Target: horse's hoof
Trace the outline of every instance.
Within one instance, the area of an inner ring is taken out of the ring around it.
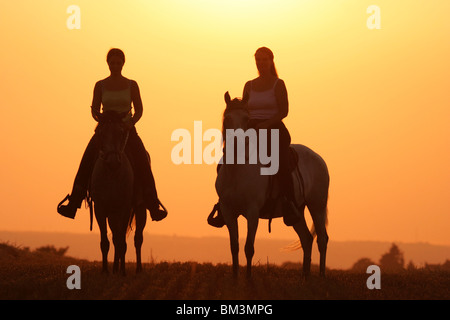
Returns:
[[[214,227],[218,228],[222,228],[225,224],[223,217],[220,212],[220,207],[218,202],[213,208],[207,219],[208,224]],[[217,210],[217,214],[214,218],[214,215]]]

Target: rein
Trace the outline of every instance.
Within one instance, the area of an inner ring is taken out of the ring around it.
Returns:
[[[100,159],[105,160],[110,156],[110,155],[115,154],[119,155],[124,153],[126,146],[128,142],[130,130],[129,128],[127,131],[126,129],[125,139],[124,137],[123,143],[120,149],[118,150],[113,150],[106,152],[106,153],[101,150],[100,151],[100,156],[99,154]]]

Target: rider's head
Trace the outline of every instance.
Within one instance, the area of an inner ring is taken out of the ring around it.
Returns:
[[[274,55],[272,51],[268,48],[266,47],[262,47],[258,48],[255,54],[255,59],[257,68],[260,75],[266,75],[271,74],[277,77],[279,77],[278,76],[274,63]]]
[[[119,49],[115,48],[111,48],[113,49],[110,49],[107,55],[107,62],[110,70],[112,74],[120,74],[122,69],[125,62],[125,56],[123,51]]]

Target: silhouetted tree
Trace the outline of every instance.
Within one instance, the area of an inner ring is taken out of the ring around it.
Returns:
[[[48,245],[49,246],[45,246],[37,248],[36,248],[35,252],[40,252],[57,255],[60,256],[64,256],[67,251],[70,248],[68,247],[56,249],[52,244],[52,246]]]
[[[417,269],[418,268],[414,265],[413,261],[410,261],[407,266],[406,269],[409,271],[413,271]]]
[[[370,259],[368,258],[362,258],[355,262],[351,269],[352,271],[360,273],[365,273],[367,269],[367,267],[371,265],[373,265],[377,264]]]
[[[388,253],[386,253],[381,257],[380,262],[381,271],[396,272],[404,270],[404,261],[403,252],[401,252],[397,245],[393,243]]]
[[[450,260],[446,260],[443,264],[433,264],[425,263],[425,264],[424,268],[428,270],[437,271],[443,271],[447,272],[450,271]]]
[[[444,264],[442,266],[442,270],[450,271],[450,260],[446,260]]]

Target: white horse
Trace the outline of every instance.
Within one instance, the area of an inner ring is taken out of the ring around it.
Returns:
[[[247,237],[245,245],[245,253],[247,261],[247,277],[251,277],[251,266],[254,253],[254,243],[259,219],[269,219],[283,216],[282,207],[282,201],[279,196],[272,213],[265,215],[262,210],[271,191],[278,188],[271,186],[271,177],[267,175],[261,175],[261,164],[252,164],[248,163],[242,164],[224,163],[219,170],[215,186],[218,194],[221,213],[229,232],[234,276],[238,275],[239,262],[238,255],[239,249],[238,226],[238,217],[241,213],[247,219]],[[319,155],[303,145],[290,145],[298,155],[297,169],[304,183],[293,183],[298,186],[295,191],[295,195],[299,217],[293,227],[299,237],[303,250],[303,274],[306,278],[310,274],[311,254],[313,241],[313,235],[317,235],[317,241],[320,254],[320,275],[325,276],[325,265],[328,237],[326,229],[327,219],[327,209],[329,178],[328,170],[324,161]],[[224,129],[240,129],[247,130],[248,114],[246,106],[247,98],[241,100],[237,99],[231,100],[228,91],[225,95],[226,108],[223,119]],[[312,231],[312,235],[307,226],[304,215],[304,207],[307,206],[314,224]]]

